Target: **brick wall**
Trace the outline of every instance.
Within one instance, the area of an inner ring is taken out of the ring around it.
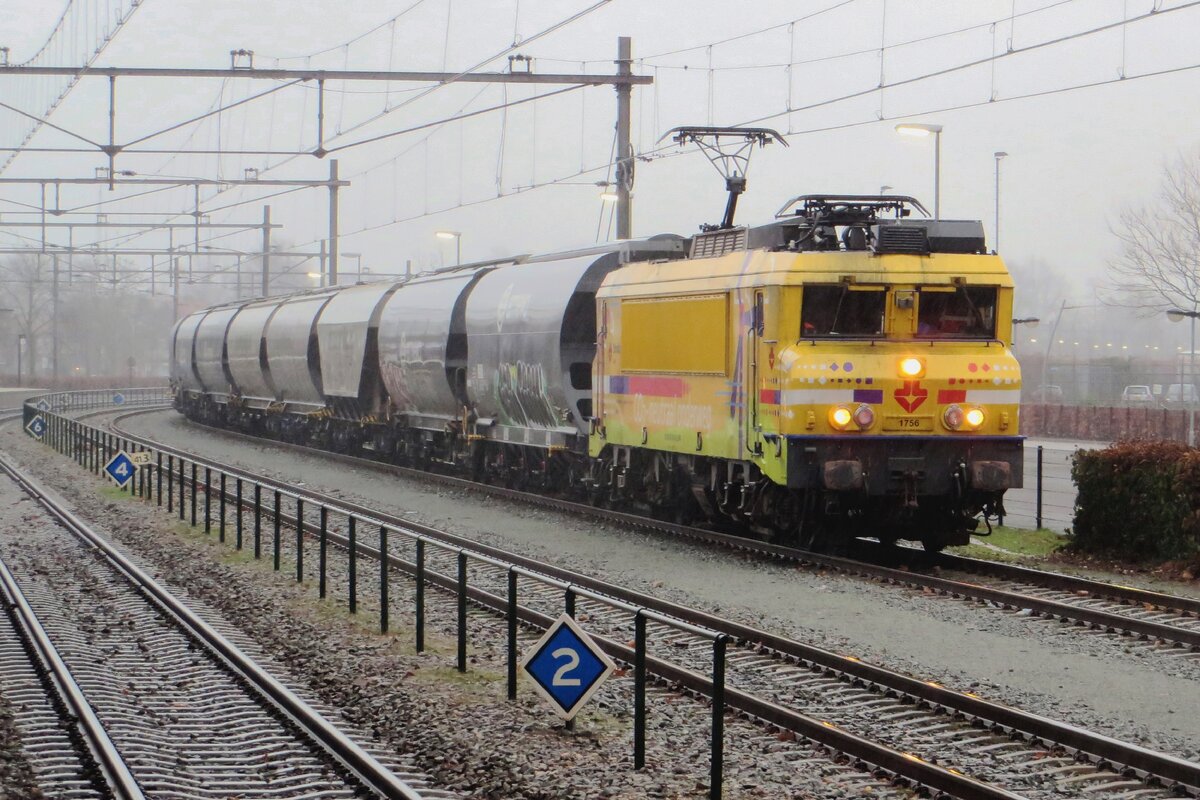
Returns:
[[[1112,441],[1120,439],[1170,439],[1186,442],[1189,421],[1187,410],[1181,409],[1070,406],[1066,405],[1022,404],[1020,412],[1020,430],[1023,435],[1103,441]]]

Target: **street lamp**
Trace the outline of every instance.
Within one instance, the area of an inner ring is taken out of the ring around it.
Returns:
[[[24,343],[28,337],[23,333],[17,333],[17,386],[21,388],[23,381],[23,375],[22,352]]]
[[[1015,318],[1011,321],[1013,325],[1027,325],[1031,328],[1036,328],[1041,318],[1031,317],[1029,318]]]
[[[994,251],[999,253],[1000,231],[1000,161],[1008,155],[1005,151],[997,151],[993,154],[995,162],[995,200],[994,241]]]
[[[1200,312],[1177,309],[1171,309],[1166,312],[1169,320],[1173,322],[1180,322],[1186,318],[1190,320],[1189,382],[1187,385],[1191,387],[1188,391],[1189,419],[1188,446],[1193,448],[1196,443],[1195,432],[1196,410],[1195,367],[1196,333],[1196,319],[1200,316]],[[1181,394],[1184,389],[1181,385]]]
[[[461,264],[461,243],[462,233],[457,231],[442,230],[436,232],[436,237],[443,239],[454,239],[456,248],[456,266]]]
[[[199,245],[199,249],[209,251],[216,255],[232,255],[236,257],[236,265],[235,269],[236,281],[235,297],[241,300],[242,282],[242,258],[254,258],[260,256],[261,254],[247,252],[231,248],[227,248],[208,245]]]
[[[885,184],[880,186],[880,195],[885,195],[895,187]]]
[[[934,181],[935,185],[934,200],[934,219],[940,218],[940,139],[943,129],[943,125],[920,123],[902,123],[895,126],[895,130],[902,135],[918,137],[927,137],[932,134],[935,140],[934,149]]]
[[[342,252],[340,257],[347,258],[352,258],[356,259],[356,283],[361,281],[362,271],[362,253]]]

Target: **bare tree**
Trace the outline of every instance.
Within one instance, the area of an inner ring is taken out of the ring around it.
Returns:
[[[39,338],[47,332],[51,324],[52,302],[50,287],[50,277],[51,265],[35,255],[23,255],[7,259],[0,267],[0,301],[11,310],[17,333],[25,336],[27,341],[28,373],[32,377],[36,372]]]
[[[1156,202],[1147,206],[1123,210],[1113,232],[1122,243],[1121,255],[1108,264],[1111,284],[1103,295],[1107,303],[1153,310],[1177,308],[1195,310],[1200,306],[1200,149],[1190,155],[1182,155],[1164,169],[1163,180]]]

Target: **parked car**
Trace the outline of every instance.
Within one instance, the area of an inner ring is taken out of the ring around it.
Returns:
[[[1055,404],[1062,404],[1064,401],[1064,393],[1062,387],[1058,385],[1044,385],[1036,388],[1031,394],[1028,402],[1034,403]]]
[[[1200,397],[1194,384],[1186,384],[1174,383],[1169,384],[1163,398],[1164,405],[1175,408],[1188,407],[1195,403]]]
[[[1157,401],[1149,385],[1129,385],[1124,388],[1121,398],[1121,405],[1129,407],[1156,407]]]

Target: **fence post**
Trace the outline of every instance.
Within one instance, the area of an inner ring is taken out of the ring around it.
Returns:
[[[326,597],[327,587],[327,540],[328,518],[328,510],[323,504],[320,509],[319,554],[319,596],[322,600]]]
[[[197,523],[197,496],[198,482],[197,478],[198,468],[196,462],[191,462],[191,479],[190,486],[191,490],[190,497],[190,524],[194,527]]]
[[[517,696],[517,672],[518,595],[517,574],[513,566],[509,566],[507,574],[507,695],[509,700],[515,700]]]
[[[226,474],[223,470],[220,475],[219,490],[220,494],[219,499],[219,542],[224,543],[226,539]]]
[[[185,497],[185,470],[183,457],[179,457],[178,482],[178,516],[180,521],[185,520],[185,508],[186,504]]]
[[[211,533],[211,468],[206,465],[204,473],[205,477],[204,492],[204,526],[205,534]]]
[[[298,497],[296,501],[296,578],[297,582],[303,582],[304,528],[303,499]]]
[[[466,631],[467,611],[467,556],[464,550],[458,552],[457,590],[457,668],[460,673],[466,673],[466,668],[467,630]]]
[[[646,619],[644,609],[638,609],[635,616],[634,707],[634,769],[643,769],[645,765],[646,690]]]
[[[167,481],[167,509],[169,514],[174,512],[173,503],[174,505],[174,456],[168,456]],[[160,486],[160,499],[161,497],[161,484]]]
[[[274,490],[273,537],[273,568],[276,572],[280,570],[281,519],[281,490]]]
[[[243,484],[242,479],[238,477],[235,484],[236,507],[235,529],[236,545],[236,549],[240,551],[243,546],[243,529],[244,525],[242,516],[243,506]]]
[[[568,585],[565,590],[564,595],[564,609],[567,616],[574,618],[576,614],[576,593],[572,585]],[[572,718],[565,721],[564,726],[566,730],[571,731],[575,730],[575,720]]]
[[[349,596],[348,600],[350,613],[356,613],[357,607],[357,574],[356,518],[351,514],[348,518],[348,538],[349,542],[348,563]]]
[[[388,605],[389,601],[388,592],[388,538],[386,526],[381,526],[379,534],[380,580],[380,633],[388,633]]]
[[[416,541],[415,568],[415,648],[417,653],[423,652],[425,647],[424,634],[425,611],[424,605],[425,565],[425,541],[419,537]]]
[[[720,800],[722,795],[723,773],[723,743],[725,700],[725,679],[727,635],[718,633],[713,643],[713,691],[712,714],[710,796],[711,800]]]
[[[160,450],[156,455],[155,482],[157,489],[157,504],[160,508],[163,504],[162,487],[163,476],[162,471],[162,454]]]
[[[254,559],[261,559],[261,484],[256,483],[254,494]]]
[[[1043,526],[1043,446],[1039,445],[1037,448],[1036,461],[1036,529],[1040,530]]]

